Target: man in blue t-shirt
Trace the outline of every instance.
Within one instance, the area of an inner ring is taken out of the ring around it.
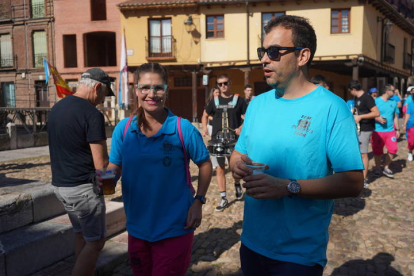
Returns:
[[[240,247],[241,264],[244,275],[322,275],[323,269],[327,262],[326,255],[328,240],[328,229],[334,206],[333,199],[337,198],[358,196],[363,188],[363,169],[354,117],[343,100],[324,88],[313,84],[307,80],[306,73],[316,50],[316,33],[306,18],[295,16],[280,16],[270,21],[265,28],[266,34],[262,47],[258,49],[259,59],[263,65],[266,81],[274,89],[258,96],[250,104],[245,117],[244,126],[231,158],[231,167],[234,177],[245,181],[246,194],[241,249]],[[268,169],[261,173],[250,168],[253,162],[265,163]]]

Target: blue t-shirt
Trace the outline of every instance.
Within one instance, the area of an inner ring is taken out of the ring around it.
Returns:
[[[398,109],[397,106],[397,102],[391,100],[385,101],[384,101],[382,97],[378,97],[375,101],[376,104],[380,113],[380,115],[386,119],[386,123],[384,124],[380,124],[379,122],[375,121],[375,131],[380,132],[389,132],[394,130],[394,122],[395,112],[396,114]]]
[[[310,93],[297,99],[287,99],[281,98],[272,90],[258,96],[251,102],[247,111],[241,135],[236,145],[236,150],[247,155],[254,161],[264,163],[271,167],[265,173],[273,176],[288,179],[317,179],[332,175],[333,171],[338,172],[363,169],[356,128],[354,119],[345,102],[340,97],[321,87],[319,87]],[[318,264],[325,266],[327,261],[326,252],[328,241],[328,230],[334,206],[334,200],[307,199],[299,197],[284,197],[280,199],[255,199],[246,195],[245,204],[243,230],[241,238],[243,244],[252,250],[271,259],[301,264],[311,266]]]
[[[353,100],[348,100],[346,103],[350,111],[352,112],[355,106],[355,101]]]
[[[410,118],[408,120],[406,125],[406,129],[410,129],[410,128],[414,127],[414,103],[412,102],[408,104],[407,110],[407,114],[410,114]]]
[[[405,106],[409,106],[407,105],[413,102],[413,96],[411,95],[409,95],[406,100],[404,104]]]
[[[194,200],[189,187],[186,183],[186,179],[184,155],[177,128],[177,117],[168,110],[168,116],[157,134],[148,138],[139,130],[135,116],[131,123],[123,140],[122,136],[128,119],[121,120],[113,132],[109,161],[122,167],[122,193],[127,221],[127,230],[129,234],[137,238],[152,242],[167,238],[180,236],[195,230],[193,229],[184,230],[187,218],[187,213]],[[200,133],[188,120],[182,119],[181,125],[185,147],[189,157],[196,165],[208,161],[209,155]]]
[[[395,101],[398,105],[399,102],[401,102],[401,100],[398,96],[394,94],[389,100]],[[398,106],[396,112],[398,114],[400,114],[400,112],[398,108]]]

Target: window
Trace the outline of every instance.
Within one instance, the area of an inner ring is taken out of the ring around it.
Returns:
[[[47,45],[46,32],[44,31],[36,31],[34,32],[33,33],[33,51],[34,67],[37,68],[43,67],[43,61],[47,56]]]
[[[116,34],[113,32],[94,32],[88,33],[83,35],[84,41],[84,47],[85,67],[116,66]]]
[[[12,48],[11,35],[9,34],[2,34],[4,35],[0,35],[0,67],[12,67],[13,65],[13,59]]]
[[[331,13],[331,32],[332,34],[337,33],[349,33],[350,17],[350,10],[348,9],[343,9],[339,10],[332,10]]]
[[[224,15],[216,15],[214,16],[207,16],[207,38],[224,38]]]
[[[285,12],[274,12],[272,13],[262,13],[262,38],[261,36],[262,42],[263,42],[265,35],[265,31],[264,29],[268,22],[282,15],[285,15]]]
[[[105,20],[107,19],[106,14],[106,0],[92,0],[90,1],[91,11],[91,20],[94,21]]]
[[[44,0],[31,0],[31,10],[32,18],[41,18],[45,17],[45,13]]]
[[[15,92],[15,87],[13,82],[3,82],[1,86],[3,97],[3,103],[4,107],[16,107]]]
[[[171,23],[171,19],[159,19],[155,20],[150,20],[149,23],[150,32],[149,35],[150,38],[149,43],[149,47],[150,51],[149,53],[149,57],[167,57],[172,56],[172,40]]]
[[[78,85],[78,80],[76,79],[67,79],[65,80],[69,87],[73,93],[76,93]]]
[[[64,57],[64,64],[65,68],[72,68],[77,67],[77,56],[76,39],[76,35],[63,35],[63,39]]]

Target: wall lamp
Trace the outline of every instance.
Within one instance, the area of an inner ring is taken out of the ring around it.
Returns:
[[[184,23],[186,31],[189,33],[192,31],[193,27],[193,20],[191,14],[186,21]]]

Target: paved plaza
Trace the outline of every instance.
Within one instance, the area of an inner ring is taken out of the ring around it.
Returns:
[[[407,162],[406,141],[404,137],[399,143],[399,154],[393,161],[391,168],[395,173],[395,179],[390,179],[383,176],[377,179],[370,173],[371,185],[357,198],[352,198],[336,200],[335,209],[330,228],[330,241],[328,247],[328,263],[323,275],[395,275],[414,276],[414,202],[413,198],[414,186],[414,162]],[[203,207],[204,215],[202,224],[195,233],[192,261],[187,275],[242,275],[239,258],[240,236],[242,229],[243,201],[235,201],[233,181],[231,175],[227,172],[228,188],[228,197],[231,205],[221,213],[213,211],[220,201],[215,177],[214,176],[207,196],[209,202]],[[30,181],[51,181],[50,160],[48,155],[12,160],[12,151],[0,152],[0,160],[6,156],[9,161],[0,161],[0,186]],[[52,268],[37,274],[38,276],[55,275],[69,275],[73,261],[73,257],[57,264]],[[133,275],[127,261],[114,268],[111,274],[117,276]],[[111,239],[111,242],[126,242],[126,232]],[[105,199],[109,200],[121,201],[120,185],[116,194]],[[191,166],[193,184],[197,181],[196,166]],[[374,165],[373,156],[370,155],[370,167]]]

